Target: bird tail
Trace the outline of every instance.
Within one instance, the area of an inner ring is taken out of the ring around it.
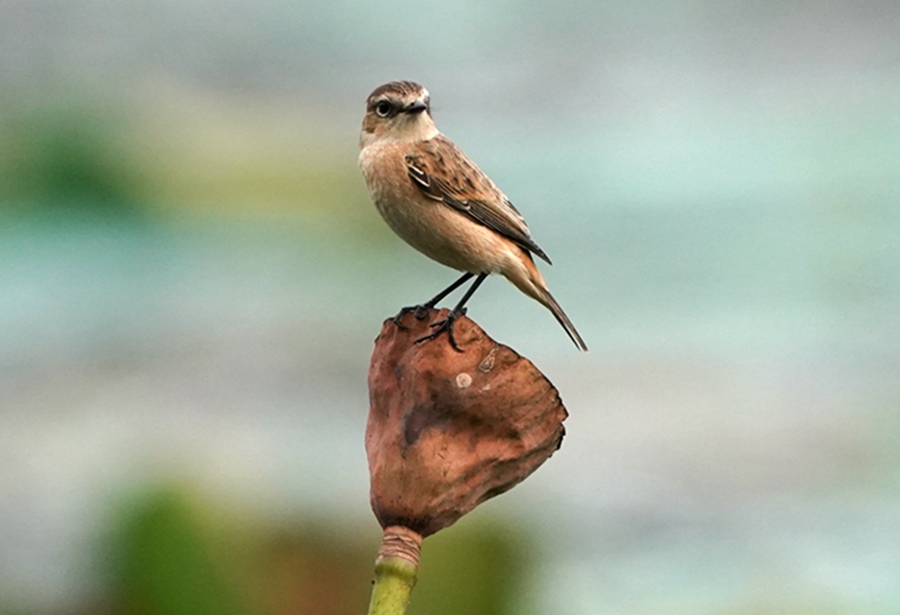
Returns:
[[[564,329],[574,344],[582,351],[588,351],[586,344],[562,308],[546,288],[540,288],[544,305],[551,311],[556,319]]]
[[[546,284],[529,253],[524,251],[525,258],[518,261],[522,264],[522,268],[516,268],[504,273],[509,280],[524,293],[540,302],[551,311],[556,319],[564,329],[574,344],[582,351],[588,351],[587,345],[561,307],[548,290]]]

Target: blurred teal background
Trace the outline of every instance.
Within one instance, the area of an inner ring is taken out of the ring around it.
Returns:
[[[360,613],[366,608],[379,529],[369,510],[364,444],[367,360],[383,319],[434,294],[455,276],[395,239],[369,203],[355,161],[365,96],[383,81],[412,78],[430,89],[436,121],[506,191],[556,265],[544,268],[549,284],[592,348],[578,354],[548,312],[498,278],[482,287],[468,312],[491,334],[532,359],[558,387],[571,414],[563,449],[530,479],[425,543],[421,581],[413,595],[412,613],[705,614],[900,613],[900,4],[887,1],[477,2],[403,3],[152,0],[0,0],[0,613]]]

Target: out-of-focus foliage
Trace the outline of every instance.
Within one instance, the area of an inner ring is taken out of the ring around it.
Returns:
[[[190,487],[173,485],[138,493],[115,508],[106,550],[110,593],[102,597],[100,610],[120,615],[359,615],[366,611],[380,533],[374,520],[365,531],[341,523],[297,520],[271,522],[206,498]],[[465,613],[471,615],[499,615],[516,613],[523,602],[524,576],[533,562],[524,536],[503,524],[488,520],[472,523],[461,523],[425,541],[420,578],[414,592],[410,613]]]
[[[211,517],[211,511],[183,491],[165,490],[148,494],[128,508],[121,521],[122,528],[115,544],[114,575],[117,579],[117,611],[131,615],[169,614],[174,615],[245,615],[251,612],[241,591],[239,564],[243,559],[239,555],[240,548],[233,535]]]
[[[525,533],[495,522],[463,522],[440,532],[424,541],[419,578],[410,602],[409,615],[454,615],[464,613],[468,615],[511,615],[521,613],[526,601],[524,596],[526,579],[534,563],[532,539]]]
[[[140,184],[139,170],[133,146],[126,141],[122,117],[117,117],[113,107],[87,104],[60,104],[8,110],[0,115],[0,202],[18,208],[54,206],[63,201],[84,208],[110,212],[127,210],[135,206]]]
[[[111,598],[112,612],[128,615],[286,615],[294,613],[348,614],[364,612],[367,602],[373,555],[378,543],[363,539],[358,532],[341,533],[341,526],[300,521],[280,524],[263,522],[248,513],[211,503],[187,488],[167,488],[144,493],[132,502],[119,508],[118,530],[109,543],[108,559],[114,589]]]
[[[130,212],[157,215],[184,215],[197,210],[242,217],[267,211],[278,215],[323,220],[368,234],[386,235],[365,195],[363,183],[355,163],[355,142],[337,140],[329,130],[305,119],[298,109],[266,108],[266,101],[210,101],[206,106],[181,99],[181,92],[156,100],[104,99],[64,99],[54,104],[36,104],[28,98],[7,103],[0,115],[0,208],[9,212],[57,209],[114,213]]]

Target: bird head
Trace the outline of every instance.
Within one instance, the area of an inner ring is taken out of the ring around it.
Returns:
[[[424,87],[409,81],[397,81],[382,85],[374,90],[367,99],[365,116],[363,120],[361,142],[363,146],[376,140],[413,141],[431,138],[438,133],[430,113],[430,95]]]

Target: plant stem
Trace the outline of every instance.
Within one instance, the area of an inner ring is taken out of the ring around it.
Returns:
[[[375,580],[368,615],[404,615],[408,606],[410,593],[416,582],[422,540],[422,536],[407,528],[400,526],[390,526],[384,529],[382,543],[375,564]]]
[[[375,567],[375,580],[368,615],[405,615],[411,591],[416,582],[417,566],[405,559],[398,557],[378,558]]]

